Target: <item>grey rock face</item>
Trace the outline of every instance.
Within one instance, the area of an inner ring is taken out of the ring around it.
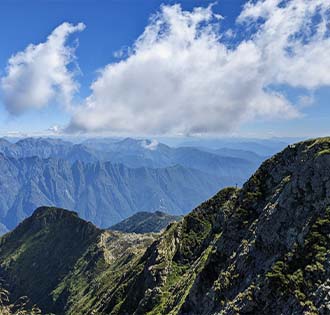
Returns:
[[[330,193],[330,139],[319,139],[293,145],[264,163],[256,173],[243,187],[238,197],[235,211],[225,224],[221,237],[216,243],[214,252],[195,283],[182,309],[182,314],[193,314],[192,310],[198,314],[304,314],[329,314],[329,289],[328,280],[330,276],[329,260],[330,246],[328,236]],[[205,274],[211,272],[216,280],[206,284],[202,282]],[[319,272],[312,268],[321,268]],[[229,283],[222,284],[231,278]],[[324,254],[326,258],[319,258]]]

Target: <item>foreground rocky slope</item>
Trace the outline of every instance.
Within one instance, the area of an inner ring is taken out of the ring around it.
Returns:
[[[39,253],[29,254],[33,250],[26,245],[26,236],[21,237],[18,229],[1,239],[0,263],[3,277],[14,295],[30,295],[32,301],[42,308],[44,312],[53,311],[58,314],[207,314],[329,314],[330,273],[330,140],[326,138],[299,143],[289,147],[264,163],[241,189],[231,188],[224,189],[211,199],[201,205],[179,222],[173,223],[160,235],[139,235],[145,239],[139,241],[131,234],[127,238],[92,228],[86,252],[76,255],[82,258],[70,263],[58,279],[48,291],[45,298],[41,298],[34,292],[36,283],[30,285],[20,270],[26,261],[33,267],[34,260],[27,260],[23,253],[39,262]],[[41,239],[38,233],[45,234],[42,228],[37,231],[31,231],[30,237],[37,242]],[[42,268],[37,279],[47,279],[47,274]],[[49,239],[43,239],[42,243],[47,249]],[[71,246],[69,242],[62,241],[60,246]],[[36,276],[31,268],[29,277]],[[51,223],[47,229],[53,230]]]

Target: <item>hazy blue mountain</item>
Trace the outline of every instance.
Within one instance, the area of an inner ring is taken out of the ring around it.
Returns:
[[[120,138],[103,138],[100,137],[96,138],[91,138],[83,140],[81,143],[82,144],[90,148],[100,151],[106,151],[109,149],[109,145],[120,141],[124,139]]]
[[[165,210],[173,214],[183,214],[224,186],[239,186],[252,174],[262,161],[259,156],[250,152],[227,149],[221,153],[221,149],[215,152],[204,151],[193,147],[183,147],[173,148],[153,140],[127,138],[122,140],[114,139],[99,141],[90,140],[80,144],[76,144],[58,139],[48,138],[25,138],[14,143],[0,138],[0,170],[2,175],[0,181],[0,222],[10,229],[27,216],[38,206],[47,205],[76,209],[83,218],[89,220],[102,227],[107,227],[139,211],[150,211]]]
[[[238,150],[251,151],[261,156],[270,156],[282,150],[289,144],[296,142],[298,140],[295,138],[280,138],[260,139],[238,138],[221,138],[217,139],[207,138],[193,138],[188,140],[183,141],[177,146],[189,146],[207,149],[215,150],[223,148],[233,149]]]
[[[160,211],[154,212],[139,212],[120,222],[114,225],[109,228],[111,230],[119,231],[127,233],[136,233],[140,234],[144,233],[159,232],[168,226],[171,222],[175,222],[181,220],[183,216],[177,216],[168,214]]]
[[[239,150],[252,151],[259,155],[268,157],[284,149],[289,143],[281,141],[263,140],[257,140],[253,141],[249,141],[239,142],[227,143],[225,146],[226,148]]]
[[[17,225],[21,220],[30,215],[35,208],[42,205],[49,205],[74,209],[79,212],[82,218],[89,220],[102,227],[108,227],[139,211],[153,211],[162,210],[172,214],[183,214],[213,194],[220,188],[229,184],[226,179],[222,180],[215,176],[211,176],[203,172],[178,165],[166,168],[154,169],[144,167],[138,168],[129,168],[121,164],[114,164],[107,162],[86,163],[79,161],[73,163],[58,159],[42,159],[35,157],[16,159],[0,155],[0,171],[2,175],[0,179],[0,222],[10,229]]]
[[[221,151],[213,152],[202,150],[192,147],[183,147],[173,148],[153,140],[127,138],[119,141],[114,139],[96,141],[88,140],[81,144],[76,144],[58,139],[42,138],[29,138],[18,141],[14,144],[0,138],[0,152],[9,157],[22,158],[37,156],[41,158],[57,158],[66,160],[73,163],[78,160],[86,162],[109,161],[113,163],[121,163],[132,168],[146,167],[151,168],[161,168],[173,166],[179,164],[185,167],[196,169],[222,178],[232,185],[241,184],[252,174],[264,158],[259,157],[251,158],[252,151],[247,159],[245,151],[238,155],[238,151],[234,154],[230,155],[227,151],[221,154]]]
[[[104,155],[107,155],[108,159],[114,162],[122,163],[130,167],[139,167],[143,166],[157,168],[161,167],[165,167],[177,164],[179,163],[172,158],[174,149],[166,145],[150,140],[142,140],[138,139],[126,138],[126,139],[108,144],[107,148],[104,148],[103,151]],[[95,149],[97,148],[93,146],[89,146],[89,148]]]
[[[67,160],[73,162],[77,160],[81,160],[87,162],[95,162],[101,158],[101,153],[91,150],[90,150],[85,146],[81,144],[74,144],[68,141],[64,141],[59,139],[47,138],[26,138],[15,142],[17,143],[12,143],[4,139],[0,139],[0,152],[9,157],[18,158],[23,158],[36,156],[42,158],[59,158]]]
[[[8,230],[1,222],[0,225],[0,236],[8,232]]]
[[[16,142],[9,141],[4,138],[0,138],[0,152],[4,153],[8,156],[17,157],[38,156],[43,158],[54,157],[58,157],[73,160],[76,158],[75,151],[83,153],[80,159],[88,159],[88,161],[95,159],[100,159],[104,160],[112,158],[117,159],[124,157],[128,158],[129,156],[142,159],[144,158],[148,159],[157,166],[158,164],[164,167],[164,164],[173,163],[173,155],[176,149],[182,149],[182,147],[191,147],[200,151],[212,153],[216,153],[222,156],[230,156],[243,158],[243,155],[236,155],[241,151],[248,151],[264,157],[274,154],[281,150],[293,141],[293,139],[253,139],[249,140],[245,139],[195,139],[183,142],[179,145],[172,147],[154,140],[125,138],[127,139],[109,138],[105,138],[87,139],[80,143],[75,143],[53,138],[28,138],[22,139]],[[233,155],[228,154],[227,150],[233,150]],[[235,154],[234,150],[238,150]]]
[[[233,157],[247,160],[251,162],[258,163],[263,162],[266,158],[266,156],[262,156],[252,151],[237,149],[224,148],[226,147],[211,151],[224,157]]]
[[[224,177],[232,183],[242,184],[255,170],[264,158],[257,156],[253,159],[247,159],[238,155],[230,156],[226,151],[222,157],[221,152],[210,152],[193,147],[183,147],[173,148],[153,140],[127,138],[116,142],[110,140],[107,144],[103,143],[103,155],[113,162],[122,163],[130,167],[139,167],[143,166],[156,168],[169,166],[179,164],[189,168],[197,169],[217,176]],[[98,144],[95,145],[89,142],[84,144],[90,149],[94,149],[98,148]]]
[[[232,157],[220,156],[216,154],[202,151],[198,149],[190,147],[182,147],[174,150],[173,158],[177,163],[186,167],[197,169],[201,170],[210,174],[216,175],[222,178],[226,178],[231,181],[231,185],[237,184],[241,185],[255,170],[259,165],[260,161],[256,162],[252,162],[248,160],[240,158]]]
[[[14,149],[15,145],[7,140],[3,138],[0,138],[0,152],[4,153],[4,154],[12,156],[10,155],[15,154],[11,152],[15,151]]]

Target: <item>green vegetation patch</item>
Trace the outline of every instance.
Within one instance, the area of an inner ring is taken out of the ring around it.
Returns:
[[[292,251],[285,255],[283,259],[275,262],[270,270],[266,275],[270,285],[279,295],[293,295],[304,309],[312,313],[317,311],[312,302],[307,298],[312,292],[316,290],[318,285],[324,281],[327,276],[324,264],[330,252],[330,208],[327,208],[324,215],[318,218],[312,226],[306,237],[303,245],[296,245]]]
[[[330,149],[325,149],[321,150],[316,153],[316,157],[322,156],[323,155],[330,154]]]

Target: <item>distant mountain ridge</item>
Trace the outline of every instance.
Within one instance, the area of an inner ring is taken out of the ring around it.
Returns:
[[[183,214],[214,193],[223,185],[228,185],[227,181],[196,170],[185,168],[179,165],[167,168],[153,169],[143,167],[139,168],[129,168],[121,164],[114,164],[107,162],[86,163],[79,161],[73,163],[58,159],[41,159],[37,157],[32,157],[19,159],[9,158],[0,153],[0,222],[10,229],[14,228],[18,223],[31,214],[36,207],[47,205],[69,208],[78,211],[81,217],[101,227],[108,227],[143,209],[147,211],[165,210],[173,214]]]
[[[30,215],[35,208],[42,205],[58,206],[77,210],[82,218],[89,220],[102,227],[107,227],[139,211],[151,211],[164,210],[172,214],[183,214],[213,194],[221,188],[230,185],[241,185],[263,160],[259,156],[237,150],[231,155],[227,150],[223,157],[219,152],[204,151],[192,147],[172,148],[155,140],[127,138],[119,141],[113,140],[100,142],[86,141],[80,144],[76,144],[58,139],[46,138],[25,138],[14,143],[0,138],[0,168],[2,175],[0,182],[0,235],[13,228],[23,219]]]
[[[139,212],[116,224],[110,227],[109,230],[112,230],[129,233],[139,233],[137,234],[159,232],[167,227],[170,223],[182,220],[182,216],[176,216],[165,213],[160,211],[155,212]]]
[[[0,236],[8,232],[9,231],[6,226],[1,223],[0,224]]]
[[[88,148],[81,144],[74,144],[68,141],[64,141],[60,139],[46,138],[25,138],[13,143],[5,139],[0,139],[0,152],[6,156],[18,159],[20,158],[37,157],[42,159],[53,158],[60,158],[69,161],[73,162],[79,160],[86,162],[95,162],[101,158],[97,155],[101,152],[95,152],[88,150]]]
[[[265,139],[251,139],[247,138],[243,141],[244,140],[239,138],[217,139],[208,139],[202,138],[200,139],[196,138],[189,141],[184,141],[180,143],[180,146],[189,146],[217,150],[221,148],[233,149],[236,150],[251,151],[261,156],[271,156],[284,149],[287,145],[296,142],[302,139],[293,138],[279,139],[275,138]]]
[[[97,142],[95,145],[89,141],[80,144],[76,144],[58,139],[44,138],[28,138],[12,143],[4,139],[0,139],[0,152],[8,157],[19,158],[24,158],[36,156],[43,159],[52,158],[64,159],[73,163],[78,160],[85,162],[110,161],[113,163],[120,163],[130,167],[138,167],[161,168],[172,166],[179,164],[185,167],[192,168],[220,176],[231,177],[240,184],[252,173],[262,160],[264,158],[257,155],[250,154],[247,159],[246,152],[241,152],[238,149],[231,157],[227,152],[221,155],[221,151],[213,152],[205,151],[192,147],[183,147],[173,148],[153,140],[145,139],[141,140],[129,138],[116,142],[112,141],[101,146]]]

